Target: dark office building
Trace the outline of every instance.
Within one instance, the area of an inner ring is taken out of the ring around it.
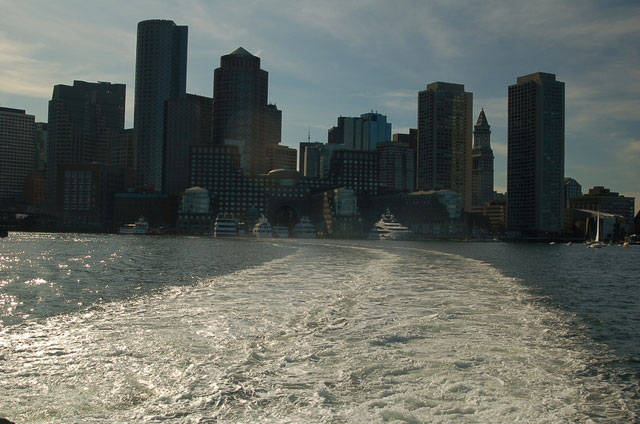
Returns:
[[[561,232],[563,228],[564,184],[564,133],[565,121],[564,114],[565,86],[563,82],[557,81],[554,74],[540,72],[517,78],[517,84],[508,87],[508,168],[507,175],[508,209],[508,229],[510,237],[538,237]]]
[[[482,206],[486,202],[493,200],[494,192],[494,156],[490,144],[490,137],[491,131],[483,109],[482,108],[474,128],[474,145],[472,151],[472,206]]]
[[[268,165],[265,160],[267,146],[280,144],[282,114],[274,105],[268,105],[268,73],[260,68],[260,59],[240,47],[233,52],[220,58],[220,67],[214,70],[214,97],[213,134],[214,144],[228,144],[238,146],[241,156],[241,165],[245,173],[255,175],[268,172]]]
[[[463,208],[466,212],[471,210],[472,130],[472,93],[464,91],[464,85],[441,82],[436,82],[427,85],[427,89],[418,93],[418,147],[417,188],[421,190],[451,190],[457,193],[463,201]]]
[[[162,191],[164,158],[163,143],[165,104],[166,100],[184,98],[186,93],[187,48],[188,32],[187,26],[178,26],[171,20],[147,20],[138,23],[137,33],[135,91],[134,128],[137,147],[137,184],[141,189]]]
[[[411,149],[413,153],[414,163],[414,180],[413,184],[414,188],[417,187],[417,159],[418,157],[417,150],[418,130],[411,128],[408,134],[400,133],[393,134],[392,140],[395,142],[399,142],[407,144]]]
[[[319,142],[299,142],[299,148],[298,171],[304,176],[318,177],[319,175],[320,158],[319,153],[319,148],[324,144]],[[309,153],[307,153],[307,148],[310,148]]]
[[[52,99],[49,103],[47,157],[47,199],[53,201],[56,197],[58,167],[62,165],[98,162],[106,165],[109,161],[109,152],[114,139],[123,131],[125,107],[125,85],[106,82],[91,83],[75,80],[73,86],[59,85],[54,86]]]
[[[381,190],[388,193],[397,192],[410,192],[414,190],[414,162],[413,150],[406,144],[398,142],[384,142],[378,144],[376,150],[378,154],[378,177]]]
[[[269,170],[282,169],[296,170],[297,153],[296,149],[281,145],[273,145],[267,146],[266,157]]]
[[[343,187],[348,188],[354,191],[356,195],[374,195],[378,193],[378,156],[376,151],[337,150],[333,154],[330,161],[329,184],[333,187]]]
[[[372,112],[363,114],[359,117],[339,117],[337,123],[338,125],[328,130],[328,144],[343,144],[345,149],[366,151],[369,150],[375,150],[377,143],[391,141],[391,124],[387,122],[387,116]]]
[[[35,120],[34,116],[27,114],[22,110],[0,107],[0,207],[6,202],[13,204],[23,200],[23,188],[28,176],[33,172],[35,152],[34,146]]]
[[[212,143],[213,98],[187,94],[185,98],[168,100],[166,104],[165,155],[165,178],[164,182],[165,192],[169,194],[179,194],[191,186],[189,182],[189,148],[193,145],[206,145]]]
[[[113,215],[114,195],[123,190],[126,171],[122,168],[96,163],[80,163],[76,164],[62,164],[57,167],[58,173],[59,189],[57,195],[57,214],[59,218],[59,224],[64,228],[105,230],[109,229]]]

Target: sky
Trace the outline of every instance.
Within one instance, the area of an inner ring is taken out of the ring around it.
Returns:
[[[372,111],[386,115],[394,133],[417,127],[417,96],[430,82],[443,81],[461,84],[474,95],[474,122],[483,107],[492,131],[491,142],[495,157],[495,183],[497,192],[506,192],[507,148],[507,87],[516,83],[517,77],[539,71],[552,73],[565,84],[565,176],[576,178],[585,192],[598,184],[625,195],[636,197],[636,212],[640,206],[640,1],[553,0],[511,1],[409,0],[299,1],[259,0],[216,1],[212,0],[152,1],[0,0],[0,106],[23,109],[45,123],[54,84],[72,84],[74,80],[119,82],[127,85],[126,127],[133,125],[136,22],[148,19],[170,19],[189,28],[187,93],[213,96],[213,70],[219,66],[220,57],[241,46],[261,59],[262,68],[269,72],[269,101],[283,111],[282,144],[297,148],[300,141],[327,141],[327,129],[336,124],[337,116],[357,116]]]

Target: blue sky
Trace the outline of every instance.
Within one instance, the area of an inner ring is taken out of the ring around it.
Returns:
[[[170,2],[141,0],[131,1],[0,1],[0,106],[26,109],[40,121],[47,121],[47,104],[55,84],[71,84],[74,80],[118,82],[127,84],[127,125],[132,127],[136,31],[137,21],[156,18],[171,19],[180,25],[189,25],[188,92],[211,96],[213,89],[213,69],[219,66],[219,57],[241,46],[262,59],[262,68],[269,72],[269,100],[283,110],[283,143],[292,147],[305,140],[310,126],[312,141],[326,141],[328,128],[335,124],[337,116],[357,116],[372,110],[387,115],[395,134],[417,126],[417,92],[433,81],[444,81],[464,84],[474,95],[474,119],[483,107],[492,128],[492,145],[495,155],[496,187],[500,192],[506,189],[506,128],[507,88],[519,76],[538,71],[553,73],[566,84],[566,144],[565,175],[576,178],[585,190],[598,184],[636,198],[636,211],[640,204],[640,1],[463,1],[453,0],[431,1],[207,1],[189,0]]]

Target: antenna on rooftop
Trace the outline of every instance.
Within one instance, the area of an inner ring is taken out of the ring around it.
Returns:
[[[308,142],[310,142],[310,126],[309,124],[308,131]]]

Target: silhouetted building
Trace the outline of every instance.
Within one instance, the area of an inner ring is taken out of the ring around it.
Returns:
[[[362,114],[359,118],[355,117],[338,117],[338,126],[329,129],[328,134],[329,144],[342,144],[346,150],[375,150],[377,143],[387,141],[391,141],[391,124],[387,123],[387,119],[385,115],[371,112],[371,113]]]
[[[304,176],[311,176],[316,177],[318,176],[319,158],[319,151],[316,149],[312,155],[309,160],[309,171],[305,163],[306,148],[317,148],[323,144],[319,142],[299,142],[299,148],[298,171]]]
[[[143,216],[149,224],[150,229],[157,229],[161,231],[165,228],[173,228],[176,223],[179,200],[179,196],[171,196],[166,194],[152,193],[121,192],[114,195],[114,206],[113,219],[114,225],[120,225],[128,223],[133,223]]]
[[[125,129],[118,133],[115,137],[110,147],[109,164],[111,165],[134,170],[136,167],[136,149],[134,137],[134,129]]]
[[[165,160],[164,182],[165,192],[171,195],[178,195],[191,186],[189,182],[189,148],[193,145],[204,145],[212,143],[213,98],[186,94],[185,98],[167,100],[166,109],[165,147],[166,151]]]
[[[47,199],[52,201],[57,198],[57,184],[58,168],[62,165],[89,163],[95,162],[105,164],[109,164],[109,152],[114,139],[123,131],[124,123],[126,88],[124,84],[112,84],[108,82],[89,83],[82,81],[74,81],[73,86],[63,85],[55,85],[52,98],[49,103],[47,169]]]
[[[578,197],[570,199],[569,204],[570,208],[598,211],[623,217],[626,234],[632,234],[634,230],[635,197],[630,197],[622,196],[602,186],[596,186],[588,190],[588,193]]]
[[[35,119],[33,115],[29,115],[22,110],[0,107],[0,204],[19,202],[23,201],[23,190],[26,179],[34,171],[35,143]]]
[[[296,169],[297,153],[296,149],[294,149],[281,145],[271,145],[267,147],[266,154],[266,158],[269,170],[280,169],[289,169],[294,170]]]
[[[491,131],[483,109],[482,108],[474,128],[474,145],[472,151],[472,206],[482,206],[487,202],[493,200],[494,176],[494,156],[490,144],[490,137]]]
[[[165,106],[166,100],[184,98],[186,93],[187,59],[188,26],[179,26],[169,20],[146,20],[138,23],[137,34],[135,85],[134,129],[137,148],[137,185],[147,190],[162,191],[164,158],[163,141]]]
[[[508,203],[508,229],[510,237],[538,237],[561,232],[563,228],[564,180],[564,130],[565,124],[564,111],[565,87],[563,82],[556,81],[555,75],[539,72],[517,78],[517,84],[508,87],[508,162],[507,181]]]
[[[77,163],[75,164],[60,164],[57,169],[58,174],[59,189],[57,193],[57,208],[58,223],[64,227],[78,229],[89,229],[104,230],[110,227],[113,214],[114,195],[124,189],[125,169],[118,167],[114,167],[97,163]]]
[[[414,190],[414,161],[413,150],[406,144],[398,142],[384,142],[378,144],[376,149],[378,154],[378,180],[381,190],[385,192],[410,192]]]
[[[358,195],[366,194],[373,195],[377,194],[378,190],[378,161],[377,152],[372,151],[338,150],[333,153],[330,161],[329,180],[330,184],[334,187],[343,187],[351,189]]]
[[[413,178],[414,180],[413,184],[415,188],[417,185],[417,163],[418,155],[417,150],[418,130],[411,128],[408,134],[398,133],[394,134],[392,138],[393,142],[399,142],[407,144],[412,150],[414,159],[414,174]]]
[[[499,234],[505,232],[507,223],[506,220],[507,213],[506,212],[506,200],[493,200],[484,202],[483,205],[473,207],[472,211],[481,215],[487,218],[492,232]]]
[[[427,89],[419,92],[418,101],[418,151],[417,188],[421,190],[451,190],[457,193],[461,199],[465,211],[471,211],[471,202],[472,182],[471,178],[472,164],[471,152],[472,148],[472,93],[464,91],[464,85],[441,82],[435,82],[427,85]]]
[[[582,196],[582,189],[580,184],[574,179],[570,177],[564,177],[564,186],[565,200],[564,207],[569,209],[570,200]]]
[[[220,67],[214,70],[214,97],[213,138],[215,144],[228,144],[237,146],[242,157],[241,165],[245,173],[254,175],[267,172],[268,165],[265,160],[267,146],[274,146],[280,144],[282,112],[273,105],[268,105],[268,73],[260,68],[260,58],[253,55],[241,47],[231,53],[220,58]]]

